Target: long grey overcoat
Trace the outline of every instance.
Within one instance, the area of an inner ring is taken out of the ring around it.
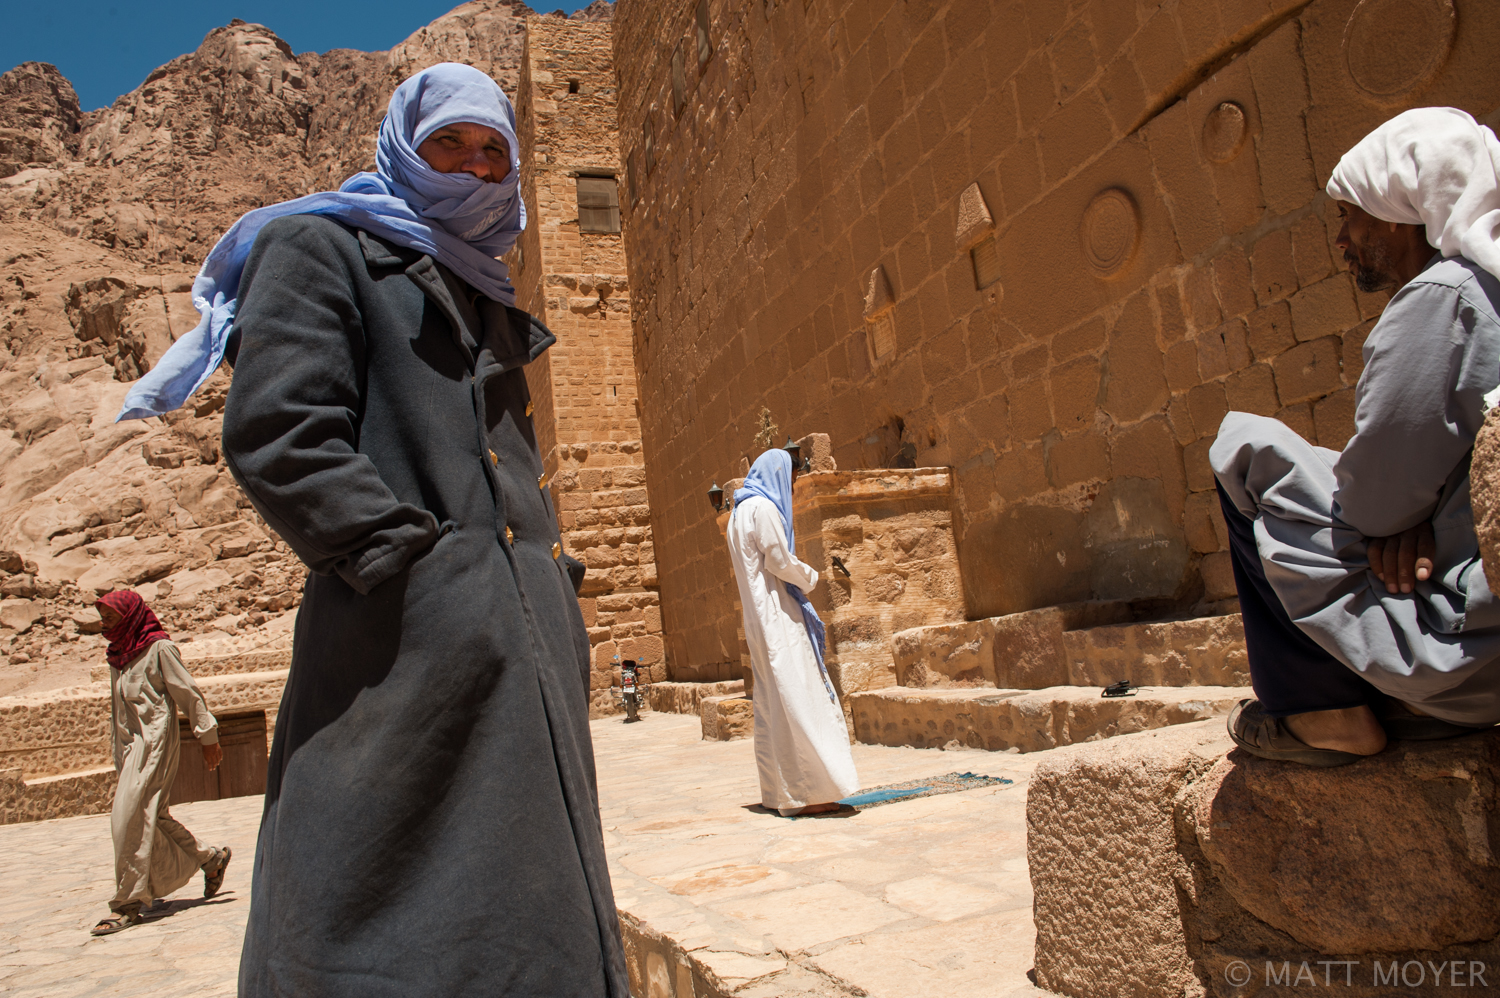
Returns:
[[[588,642],[537,452],[523,367],[555,341],[544,326],[524,312],[484,299],[430,258],[317,216],[292,216],[267,224],[246,263],[230,348],[234,372],[222,437],[229,467],[262,516],[312,569],[297,622],[292,665],[276,724],[240,974],[241,998],[455,998],[459,996],[627,997],[628,986],[601,831],[587,709]]]

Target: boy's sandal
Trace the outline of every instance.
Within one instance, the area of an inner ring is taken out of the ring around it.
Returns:
[[[92,936],[102,936],[115,933],[142,921],[141,911],[138,909],[130,912],[118,912],[107,918],[101,920],[91,931]]]
[[[1252,755],[1269,760],[1293,762],[1305,765],[1324,768],[1340,766],[1355,762],[1365,757],[1357,754],[1309,746],[1295,737],[1280,719],[1266,715],[1257,699],[1243,699],[1230,713],[1227,723],[1228,733],[1237,746]]]
[[[220,849],[220,860],[216,867],[205,866],[203,870],[205,878],[204,885],[204,898],[214,897],[222,887],[229,862],[232,856],[232,850],[228,845]]]
[[[1391,740],[1418,741],[1440,740],[1464,736],[1484,729],[1454,724],[1435,717],[1415,713],[1407,709],[1401,701],[1389,697],[1377,710],[1378,720]]]

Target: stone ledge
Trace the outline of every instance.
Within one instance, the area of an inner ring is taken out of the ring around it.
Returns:
[[[107,683],[95,683],[31,696],[0,698],[0,767],[22,769],[27,780],[72,773],[112,764],[110,744],[110,689]],[[206,676],[197,681],[212,711],[217,715],[257,710],[267,711],[269,738],[272,716],[279,705],[287,670]]]
[[[1219,721],[1123,737],[1042,763],[1033,775],[1028,802],[1028,859],[1035,895],[1037,984],[1069,998],[1165,998],[1183,995],[1291,994],[1324,979],[1324,963],[1332,963],[1333,983],[1355,997],[1392,993],[1394,966],[1402,967],[1401,994],[1439,994],[1454,986],[1453,967],[1463,969],[1461,986],[1500,979],[1500,824],[1496,812],[1496,786],[1500,773],[1500,731],[1439,742],[1400,742],[1376,756],[1345,767],[1318,769],[1257,759],[1231,748]],[[1432,982],[1437,967],[1447,968],[1441,984]]]
[[[117,773],[112,765],[58,776],[46,777],[28,782],[22,780],[20,769],[0,770],[0,825],[93,814],[103,814],[111,812],[117,781]]]
[[[1135,684],[1243,686],[1250,681],[1239,614],[1172,621],[1135,622],[1128,604],[1121,602],[1088,602],[1062,605],[1003,616],[903,630],[893,636],[892,648],[899,685],[936,688],[980,686],[1008,689],[1037,689],[1062,685],[1102,686],[1125,678]]]
[[[1253,695],[1249,689],[1234,687],[1143,688],[1134,697],[1104,698],[1096,688],[1060,686],[1041,690],[945,689],[894,687],[850,695],[855,739],[861,743],[925,748],[962,747],[1030,752],[1226,715],[1239,699]]]
[[[650,709],[663,712],[700,715],[701,701],[708,696],[742,696],[746,690],[743,679],[717,682],[654,682],[647,688],[647,704]]]

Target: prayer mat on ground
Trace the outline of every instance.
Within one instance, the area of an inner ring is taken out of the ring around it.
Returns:
[[[866,809],[894,802],[957,792],[987,786],[1013,784],[1012,779],[979,775],[967,773],[951,773],[938,777],[871,788],[838,802],[861,809]]]

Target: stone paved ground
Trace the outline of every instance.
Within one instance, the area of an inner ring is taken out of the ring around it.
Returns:
[[[968,770],[1013,778],[1014,784],[881,806],[850,817],[788,820],[744,809],[758,798],[751,741],[701,742],[697,718],[649,713],[645,722],[626,726],[618,717],[594,721],[604,821],[618,903],[628,915],[665,934],[745,995],[846,995],[858,989],[875,998],[1041,995],[1025,977],[1032,963],[1031,891],[1025,868],[1025,780],[1041,756],[854,745],[863,787]],[[0,827],[0,993],[33,996],[232,996],[248,896],[248,870],[261,803],[258,797],[181,806],[173,811],[203,838],[231,843],[237,854],[223,895],[204,904],[199,881],[177,893],[166,916],[114,936],[92,940],[86,931],[105,911],[112,869],[107,815]],[[667,995],[647,985],[639,998]]]

